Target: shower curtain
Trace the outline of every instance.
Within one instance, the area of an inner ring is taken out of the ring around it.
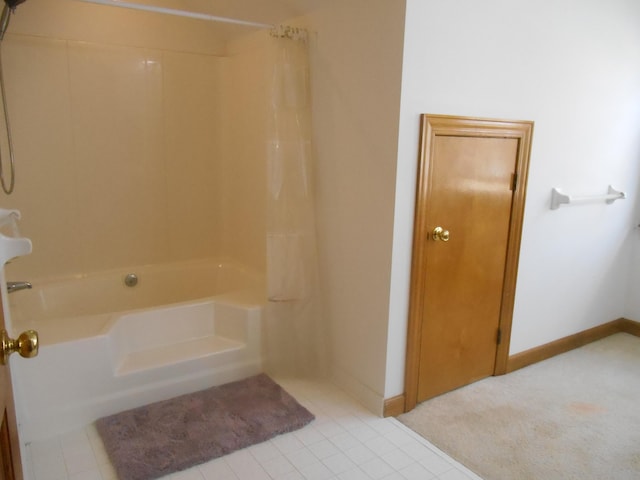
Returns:
[[[311,113],[307,32],[289,27],[279,27],[272,31],[269,38],[272,62],[267,149],[267,291],[268,295],[267,326],[268,371],[279,374],[309,375],[325,373],[325,335],[321,312],[316,241],[316,229],[312,175],[313,171],[313,152],[311,138]]]

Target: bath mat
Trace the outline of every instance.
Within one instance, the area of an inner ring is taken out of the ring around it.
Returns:
[[[314,416],[264,373],[249,378],[133,409],[97,420],[96,425],[111,461],[115,468],[120,480],[150,480],[200,464],[237,450],[301,428],[313,420]]]

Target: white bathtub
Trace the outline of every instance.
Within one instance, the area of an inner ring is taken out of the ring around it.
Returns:
[[[210,260],[167,265],[138,267],[92,275],[32,282],[33,289],[12,293],[9,297],[10,320],[13,333],[32,328],[40,333],[40,354],[35,358],[27,360],[12,356],[12,368],[22,442],[28,442],[77,428],[105,415],[252,375],[262,371],[263,355],[261,329],[264,300],[264,283],[261,276],[235,265]],[[133,287],[125,286],[124,279],[129,272],[138,275],[138,284]]]

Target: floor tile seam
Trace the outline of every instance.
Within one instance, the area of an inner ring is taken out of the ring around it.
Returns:
[[[65,468],[67,472],[68,477],[70,478],[73,476],[85,473],[93,470],[100,469],[96,462],[88,465],[83,465],[78,469],[76,469],[78,464],[74,464],[73,462],[69,461],[68,463],[65,458]]]
[[[314,453],[306,449],[302,449],[284,456],[287,461],[296,469],[299,470],[315,463],[322,463],[322,460],[318,458]],[[290,455],[295,455],[302,452],[308,453],[312,460],[312,461],[306,464],[302,465],[298,465],[298,461],[295,461],[291,459]]]
[[[455,460],[449,456],[441,450],[419,434],[411,429],[395,418],[390,417],[389,420],[396,426],[404,431],[416,440],[425,446],[434,453],[448,461],[450,463]]]
[[[31,441],[27,446],[27,452],[28,456],[27,458],[33,461],[37,461],[44,457],[49,458],[53,456],[63,456],[62,448],[58,442],[53,448],[46,448],[42,446],[38,446],[34,447]]]
[[[374,456],[369,461],[379,459],[393,471],[401,475],[401,471],[418,464],[436,478],[452,470],[456,470],[472,479],[480,478],[474,474],[419,435],[394,418],[383,419],[361,412],[350,415],[344,413],[349,409],[345,408],[326,408],[330,415],[323,414],[321,425],[331,422],[335,424],[323,427],[324,432],[313,426],[316,437],[310,436],[304,441],[292,432],[286,435],[294,435],[295,441],[289,444],[273,445],[275,455],[268,458],[263,457],[259,458],[252,450],[247,451],[264,478],[275,478],[265,466],[266,462],[277,459],[286,461],[292,468],[291,473],[297,473],[306,478],[311,465],[322,466],[324,472],[332,474],[328,478],[338,480],[344,478],[343,473],[354,470],[366,474],[361,465],[368,462],[359,463],[345,453],[356,448],[363,448]],[[412,461],[408,464],[397,468],[383,457],[402,451],[401,446],[410,442],[402,442],[402,437],[388,434],[395,431],[402,432],[408,439],[416,442],[444,461],[450,468],[435,474],[415,457],[408,455]],[[91,452],[99,474],[104,475],[99,466],[111,464],[96,444],[95,438],[100,437],[85,430],[86,444]],[[375,452],[365,444],[375,438],[382,438],[395,448],[388,451]],[[337,451],[329,455],[321,457],[309,447],[326,440]],[[56,442],[58,453],[62,460],[68,480],[71,480],[67,457],[74,448],[67,448],[66,456],[59,435]],[[286,455],[293,455],[305,451],[313,458],[313,462],[307,465],[294,465]],[[241,468],[242,472],[236,470],[227,462],[234,480],[250,480],[242,477],[242,473],[250,473],[251,469]],[[355,422],[355,430],[370,429],[372,437],[364,440],[361,433],[360,438],[351,432]],[[330,467],[331,459],[344,462],[347,466],[346,470],[335,470]],[[35,460],[32,454],[29,464],[34,467]],[[198,473],[202,479],[206,479],[204,472],[199,470]],[[77,473],[87,472],[93,469],[86,469]],[[343,447],[353,441],[349,448]],[[77,443],[70,440],[69,445]],[[338,460],[339,455],[344,455]],[[288,449],[295,446],[293,450]],[[31,454],[35,451],[29,450]]]
[[[348,457],[343,453],[339,451],[339,453],[321,460],[322,463],[334,473],[334,475],[338,475],[358,466],[353,460]],[[328,463],[332,458],[337,457],[341,457],[345,460],[350,463],[349,468],[345,469],[341,469],[340,471],[335,471]]]
[[[473,472],[456,460],[448,455],[416,432],[412,430],[401,422],[395,418],[391,417],[389,419],[399,428],[403,430],[443,460],[450,465],[450,468],[445,471],[437,473],[432,473],[437,477],[446,473],[452,470],[457,470],[468,476],[472,480],[483,480],[474,472]],[[427,470],[431,471],[426,465],[422,464]]]
[[[304,476],[303,470],[315,464],[319,464],[323,466],[329,470],[334,475],[339,475],[350,469],[357,468],[359,465],[346,455],[342,451],[338,449],[336,453],[326,456],[321,457],[323,458],[318,457],[316,453],[310,450],[309,451],[310,455],[312,455],[315,461],[307,465],[301,466],[297,465],[292,462],[290,462],[293,466],[295,470],[299,473]],[[338,471],[332,468],[330,460],[335,457],[341,457],[345,460],[350,463],[349,468]]]
[[[259,463],[267,462],[276,458],[284,456],[278,447],[270,439],[263,443],[250,446],[246,449],[253,458]],[[267,446],[270,446],[273,450],[273,455],[269,455],[261,458],[255,450],[260,447],[264,447],[260,450],[267,450]]]
[[[100,462],[100,458],[96,452],[89,436],[86,436],[86,440],[84,445],[75,445],[71,448],[65,449],[64,444],[62,447],[62,454],[67,474],[70,479],[73,475],[77,475],[94,469],[99,469],[100,465],[106,462]],[[76,471],[75,468],[70,468],[80,459],[86,459],[91,465]]]

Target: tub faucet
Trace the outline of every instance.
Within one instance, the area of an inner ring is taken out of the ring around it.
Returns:
[[[7,282],[7,289],[8,293],[11,293],[17,291],[27,289],[31,289],[33,285],[29,282],[25,281],[18,281],[16,282]]]

